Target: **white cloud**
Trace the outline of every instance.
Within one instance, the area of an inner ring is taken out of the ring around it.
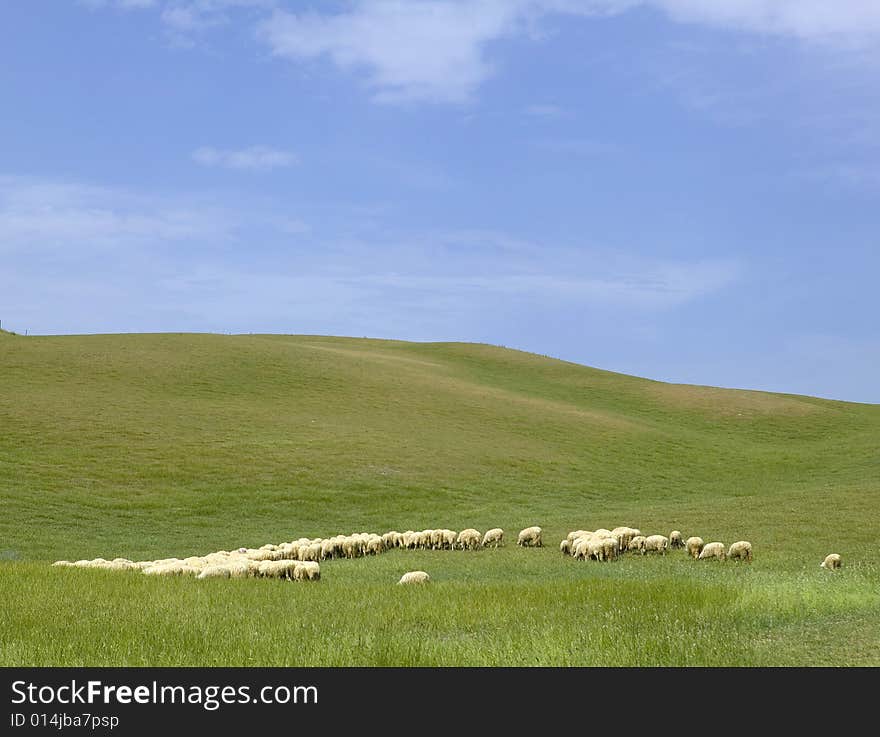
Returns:
[[[327,58],[340,68],[360,71],[377,101],[399,101],[464,102],[471,98],[476,89],[494,74],[488,47],[492,41],[529,32],[543,18],[556,15],[608,16],[642,6],[661,11],[676,21],[849,45],[876,44],[880,38],[880,4],[874,0],[657,0],[478,0],[470,3],[459,0],[361,0],[345,12],[331,14],[277,12],[259,25],[259,33],[277,56],[295,60]],[[558,115],[554,106],[535,105],[527,111],[534,115]]]
[[[441,103],[465,103],[497,71],[490,45],[506,37],[547,38],[542,26],[566,16],[609,17],[642,7],[657,11],[674,21],[832,44],[836,48],[866,48],[880,45],[880,3],[875,0],[351,0],[338,12],[306,10],[291,12],[274,0],[80,0],[89,7],[161,8],[161,18],[173,39],[188,45],[194,35],[230,22],[234,11],[247,11],[257,20],[257,34],[276,56],[296,61],[327,59],[340,68],[360,74],[376,102],[427,101]],[[528,114],[551,116],[560,112],[551,105],[533,105]]]
[[[260,25],[260,34],[277,56],[296,60],[327,57],[340,67],[363,72],[375,99],[381,101],[465,102],[493,72],[493,66],[486,57],[485,44],[513,32],[520,5],[516,0],[486,0],[468,3],[442,1],[418,2],[411,0],[377,0],[357,3],[350,12],[333,15],[321,15],[313,12],[300,14],[278,11]]]
[[[192,152],[192,160],[204,166],[213,166],[232,169],[266,171],[277,168],[289,167],[298,163],[298,157],[291,152],[274,149],[263,146],[254,146],[239,150],[223,150],[210,147],[201,147]]]
[[[230,13],[236,10],[248,10],[256,12],[266,12],[276,5],[276,0],[165,0],[160,17],[170,37],[176,42],[185,45],[192,45],[194,37],[216,27],[229,24],[232,19]]]
[[[179,205],[105,188],[75,183],[50,182],[11,177],[0,177],[0,253],[48,251],[61,252],[85,248],[89,250],[207,239],[223,239],[231,229],[229,218],[222,213],[208,208]]]
[[[662,9],[675,20],[800,38],[809,40],[855,42],[871,41],[876,44],[880,35],[880,4],[874,0],[642,0],[644,4]]]

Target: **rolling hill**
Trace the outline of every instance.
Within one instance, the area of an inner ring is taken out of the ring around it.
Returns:
[[[138,334],[37,337],[0,333],[0,547],[6,571],[19,567],[37,581],[45,561],[61,558],[181,556],[334,533],[434,528],[542,526],[551,549],[570,529],[631,524],[666,535],[672,528],[718,540],[751,539],[757,551],[751,575],[765,571],[782,590],[803,576],[818,577],[818,561],[834,549],[862,579],[845,601],[875,587],[880,494],[880,407],[799,396],[661,383],[489,345],[456,343],[423,343],[297,335]],[[634,560],[611,566],[575,564],[549,548],[486,565],[485,576],[499,586],[520,570],[524,580],[542,580],[562,565],[583,586],[609,586],[636,575]],[[195,648],[188,659],[155,662],[90,651],[71,655],[73,663],[216,664]],[[334,571],[350,564],[341,577],[392,575],[377,561],[328,562],[328,589]],[[821,639],[822,618],[805,629],[820,639],[819,652],[863,662],[843,641]],[[880,597],[869,598],[849,632],[869,632],[880,611]],[[28,637],[20,621],[7,634],[22,647],[5,651],[4,663],[20,663]],[[290,663],[267,652],[247,663],[235,648],[217,664]],[[696,564],[689,560],[671,571],[664,560],[660,578],[681,584]],[[439,568],[478,573],[451,552]],[[731,651],[695,661],[726,664],[746,658]],[[71,663],[53,650],[27,663]],[[413,656],[416,663],[443,661],[442,649]],[[449,662],[492,663],[476,651]],[[382,664],[387,655],[352,664]],[[682,663],[677,655],[656,663]],[[324,663],[317,650],[309,662]],[[867,662],[880,664],[876,649]]]

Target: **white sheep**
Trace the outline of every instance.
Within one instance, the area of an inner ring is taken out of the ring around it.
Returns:
[[[643,552],[657,552],[663,555],[665,555],[669,545],[669,539],[662,535],[657,534],[646,537]]]
[[[621,550],[626,550],[629,543],[635,536],[641,534],[639,530],[625,526],[615,527],[611,532],[611,536],[617,538],[620,551]]]
[[[288,580],[293,579],[297,567],[304,565],[302,562],[293,560],[282,560],[278,561],[264,561],[258,564],[258,575],[262,577],[286,579]]]
[[[736,560],[740,559],[751,563],[753,557],[752,548],[752,544],[747,541],[738,541],[732,544],[731,544],[727,552],[727,559]]]
[[[441,532],[441,548],[447,550],[454,550],[457,538],[457,534],[455,531],[448,529],[443,529]]]
[[[559,546],[560,552],[564,555],[571,555],[572,551],[572,541],[566,538],[561,541]]]
[[[628,544],[626,550],[632,552],[639,552],[645,555],[646,551],[645,545],[646,543],[646,536],[638,535],[632,538]]]
[[[601,561],[607,561],[614,560],[618,557],[619,549],[619,544],[617,538],[609,535],[598,537],[593,537],[591,544],[591,556]]]
[[[585,530],[576,530],[568,533],[567,538],[572,543],[575,539],[585,535],[591,535],[595,534],[591,531]]]
[[[705,560],[715,558],[724,561],[726,558],[725,547],[722,542],[712,542],[704,545],[698,557],[699,560]]]
[[[197,575],[197,579],[218,578],[230,578],[230,571],[228,567],[224,565],[210,565],[205,568]]]
[[[317,562],[313,561],[300,562],[294,570],[294,579],[301,580],[318,581],[321,577],[320,566]]]
[[[669,549],[676,549],[683,548],[685,544],[683,540],[682,533],[678,530],[672,530],[669,535]]]
[[[430,581],[430,577],[425,571],[411,571],[404,574],[403,575],[398,582],[398,584],[406,584],[425,583]]]
[[[571,545],[571,555],[577,560],[584,560],[591,555],[591,551],[594,540],[593,538],[584,536],[576,539]]]
[[[482,544],[483,547],[487,547],[491,545],[496,548],[499,546],[503,545],[503,541],[504,533],[502,528],[492,528],[485,533],[483,537]]]
[[[479,531],[473,528],[467,528],[459,532],[456,543],[459,549],[464,550],[473,550],[480,547],[482,537]]]
[[[685,547],[689,555],[696,560],[699,556],[704,546],[704,542],[702,538],[697,536],[690,536],[685,543]]]
[[[820,567],[830,570],[834,570],[839,569],[842,565],[841,555],[835,553],[831,553],[825,557],[822,563],[820,563]]]
[[[521,530],[518,536],[517,543],[518,546],[529,547],[542,547],[542,528],[538,526],[533,526]]]
[[[200,570],[186,565],[180,562],[174,563],[165,563],[142,569],[142,573],[147,575],[162,576],[171,576],[194,575],[200,573]]]

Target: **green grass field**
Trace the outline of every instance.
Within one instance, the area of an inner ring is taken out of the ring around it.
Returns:
[[[384,665],[880,665],[880,407],[797,396],[659,383],[488,345],[445,343],[424,344],[317,336],[165,334],[23,337],[0,332],[0,666]],[[188,555],[341,532],[503,526],[510,542],[504,549],[471,551],[392,551],[376,557],[323,562],[321,583],[238,580],[155,579],[136,573],[50,568],[51,560],[122,556],[137,559]],[[604,564],[563,558],[555,547],[569,530],[624,525],[664,534],[675,528],[714,541],[751,540],[756,551],[753,564],[694,562],[679,551]],[[542,525],[547,548],[521,549],[512,544],[519,528]],[[426,569],[434,580],[425,587],[396,587],[398,576],[410,569]],[[818,565],[829,551],[843,555],[844,569],[830,574]]]

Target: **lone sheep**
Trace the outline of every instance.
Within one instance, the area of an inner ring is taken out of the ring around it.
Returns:
[[[826,557],[820,565],[820,567],[830,570],[835,570],[840,568],[842,564],[841,557],[838,553],[832,553],[826,556]]]
[[[430,581],[430,577],[425,571],[411,571],[404,574],[398,582],[398,584],[406,584],[425,583]]]

